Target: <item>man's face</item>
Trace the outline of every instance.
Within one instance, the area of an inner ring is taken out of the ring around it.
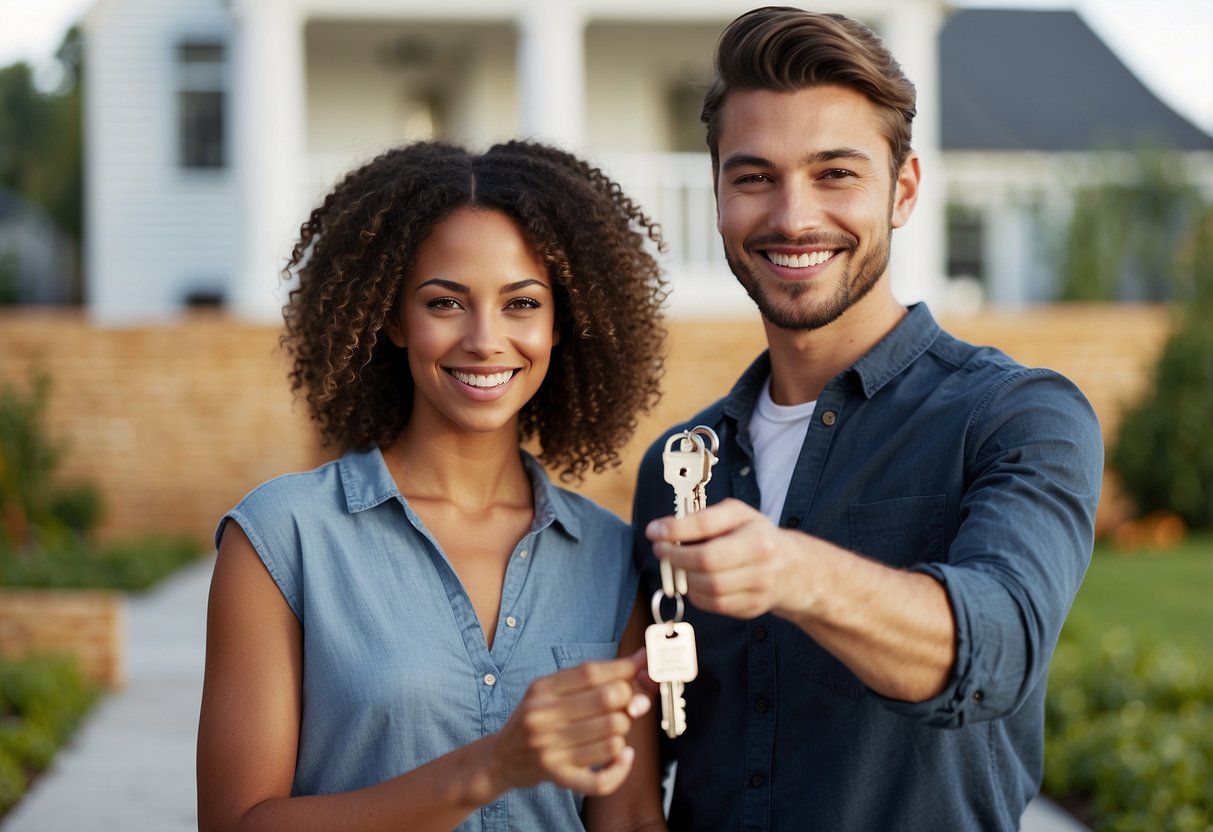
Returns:
[[[877,108],[862,94],[841,86],[820,86],[790,92],[730,91],[722,110],[716,178],[718,227],[732,271],[771,323],[783,329],[808,330],[826,326],[862,300],[887,273],[891,230],[907,221],[917,194],[918,166],[912,155],[893,180],[890,151]]]

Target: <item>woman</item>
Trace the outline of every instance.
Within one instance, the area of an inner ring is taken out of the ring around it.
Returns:
[[[347,176],[306,221],[287,270],[299,278],[284,311],[293,391],[302,391],[325,444],[343,456],[315,470],[263,483],[220,521],[208,618],[207,654],[198,748],[199,820],[202,829],[501,829],[662,828],[650,701],[634,685],[643,654],[616,659],[643,645],[643,614],[632,612],[636,581],[626,524],[591,502],[554,486],[520,443],[532,439],[540,461],[570,480],[619,462],[617,450],[634,429],[636,412],[655,404],[662,367],[659,310],[665,292],[649,246],[661,244],[658,230],[604,173],[556,148],[514,141],[476,155],[448,144],[424,143],[389,151]]]

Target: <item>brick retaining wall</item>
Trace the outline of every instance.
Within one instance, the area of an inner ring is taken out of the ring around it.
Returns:
[[[54,379],[48,427],[70,445],[62,475],[93,480],[103,487],[108,511],[102,534],[109,539],[148,530],[191,533],[206,548],[217,517],[256,484],[279,473],[310,467],[323,459],[301,407],[293,408],[285,378],[285,365],[277,349],[278,327],[241,323],[221,315],[200,314],[160,327],[98,328],[76,312],[25,311],[0,313],[0,378],[23,381],[30,366],[44,366]],[[1136,400],[1148,386],[1149,372],[1169,329],[1165,308],[1127,305],[1066,305],[945,319],[945,326],[967,340],[999,346],[1024,363],[1053,367],[1070,376],[1087,394],[1099,414],[1107,438],[1112,438],[1124,404]],[[765,343],[757,318],[752,321],[673,321],[665,397],[654,414],[643,419],[620,469],[590,478],[581,489],[625,517],[629,514],[632,481],[641,453],[662,427],[694,412],[724,392]]]
[[[64,653],[78,656],[81,670],[87,678],[111,689],[117,689],[125,683],[124,628],[124,602],[119,593],[82,590],[0,590],[0,654],[17,657],[33,654]]]

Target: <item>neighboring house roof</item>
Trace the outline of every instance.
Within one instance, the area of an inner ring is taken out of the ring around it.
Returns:
[[[1213,150],[1213,138],[1167,106],[1142,84],[1074,11],[968,9],[955,12],[947,19],[940,34],[941,143],[944,150],[1081,151],[1110,147],[1132,148],[1146,143],[1163,144],[1179,150]]]

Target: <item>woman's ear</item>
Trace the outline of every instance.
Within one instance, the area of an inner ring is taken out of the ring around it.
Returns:
[[[407,344],[403,327],[397,316],[393,315],[388,318],[385,327],[389,338],[393,344],[402,349],[407,349]]]

